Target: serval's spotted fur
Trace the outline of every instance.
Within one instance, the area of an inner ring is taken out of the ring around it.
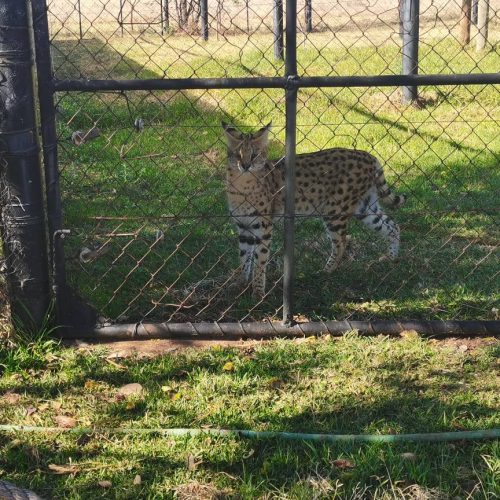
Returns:
[[[373,155],[362,151],[336,148],[296,156],[296,181],[295,214],[319,216],[324,220],[327,235],[331,242],[331,252],[325,267],[326,272],[334,270],[342,257],[346,244],[346,227],[350,218],[357,217],[370,228],[383,234],[389,241],[389,257],[395,259],[398,253],[400,236],[400,228],[390,217],[383,213],[379,203],[379,198],[393,207],[401,206],[405,200],[404,195],[393,195],[387,184],[381,164]],[[253,293],[260,298],[265,294],[266,268],[269,257],[273,225],[273,219],[284,215],[284,161],[273,162],[268,159],[268,134],[271,123],[254,134],[245,134],[223,122],[228,148],[227,189],[230,213],[238,227],[239,237],[241,279],[248,283],[252,278]]]

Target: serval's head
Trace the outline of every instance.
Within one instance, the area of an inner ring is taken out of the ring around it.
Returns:
[[[236,168],[243,172],[255,172],[261,170],[264,166],[267,160],[267,155],[269,136],[270,123],[256,132],[250,134],[246,134],[227,124],[222,121],[222,126],[225,132],[228,148],[228,159],[230,168]]]

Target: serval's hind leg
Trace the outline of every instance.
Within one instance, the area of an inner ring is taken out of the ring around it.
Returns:
[[[331,244],[330,254],[324,269],[328,273],[333,272],[338,266],[341,260],[345,250],[346,245],[347,223],[342,219],[330,217],[325,217],[324,220],[326,229],[326,233]]]
[[[398,225],[387,215],[383,212],[378,201],[378,197],[375,193],[371,192],[360,203],[356,215],[364,224],[372,230],[381,234],[389,241],[389,248],[387,257],[393,260],[397,258],[399,252],[400,236],[400,230]]]

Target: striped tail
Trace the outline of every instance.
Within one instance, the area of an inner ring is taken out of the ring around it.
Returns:
[[[375,173],[375,184],[378,194],[380,198],[386,205],[397,208],[403,205],[406,201],[406,195],[403,194],[399,195],[394,194],[391,190],[386,181],[383,169],[381,165],[377,161],[377,165]]]

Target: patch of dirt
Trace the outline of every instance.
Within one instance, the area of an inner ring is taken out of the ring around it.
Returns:
[[[193,480],[192,482],[181,485],[175,488],[176,498],[183,500],[211,500],[227,498],[231,492],[227,490],[221,490],[212,485],[200,483]]]
[[[125,341],[105,342],[65,341],[64,345],[76,347],[80,349],[88,349],[92,350],[105,348],[109,353],[108,359],[119,358],[124,358],[136,356],[140,358],[149,358],[184,350],[188,348],[207,349],[215,346],[226,347],[233,347],[245,349],[252,348],[262,341],[248,340],[209,340],[187,339],[153,339],[149,340],[137,340]]]
[[[251,351],[258,345],[270,340],[211,340],[189,339],[152,339],[150,340],[139,340],[95,342],[75,340],[63,342],[65,346],[92,350],[105,348],[108,352],[108,359],[119,358],[124,358],[136,356],[140,358],[150,358],[191,348],[202,349],[213,348],[213,346],[238,348]],[[431,343],[439,347],[451,347],[464,352],[471,352],[478,348],[500,343],[500,339],[492,337],[458,338],[453,337],[445,339],[430,339]],[[306,338],[290,339],[290,342],[303,342],[309,340]],[[337,340],[342,337],[329,337],[329,340]]]
[[[439,339],[431,339],[430,343],[436,344],[441,347],[451,347],[465,352],[469,352],[474,350],[478,348],[499,344],[500,340],[499,338],[491,337],[483,337],[461,338],[449,337],[451,338]]]

